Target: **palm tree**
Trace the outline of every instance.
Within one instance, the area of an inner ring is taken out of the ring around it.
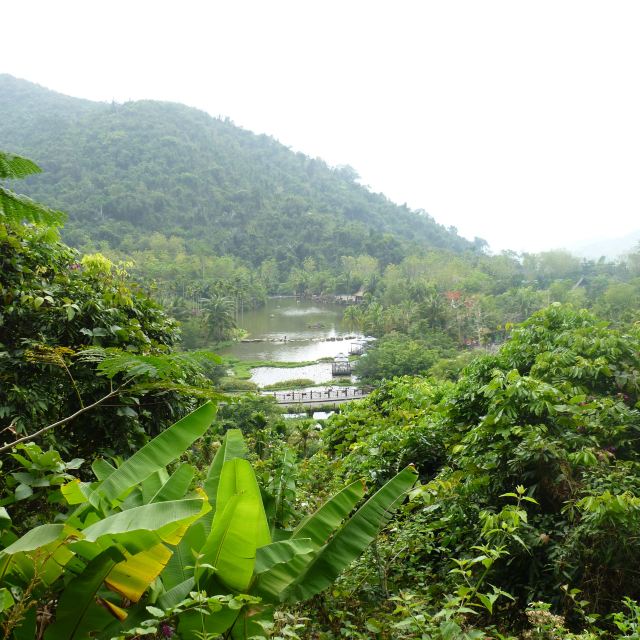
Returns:
[[[213,294],[208,298],[202,299],[204,314],[203,322],[207,329],[207,337],[216,341],[221,341],[227,339],[231,336],[231,331],[236,328],[235,315],[235,306],[234,301],[226,297],[217,294]]]
[[[343,321],[349,331],[353,331],[362,332],[364,328],[364,316],[361,307],[355,305],[351,305],[346,308],[343,314]]]

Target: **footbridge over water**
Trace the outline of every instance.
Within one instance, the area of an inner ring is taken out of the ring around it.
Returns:
[[[278,404],[283,405],[288,405],[297,404],[307,406],[334,404],[339,404],[350,401],[365,398],[372,390],[364,387],[364,389],[351,387],[339,388],[330,388],[325,389],[313,390],[262,392],[262,395],[273,396]]]

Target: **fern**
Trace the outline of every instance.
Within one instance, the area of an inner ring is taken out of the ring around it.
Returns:
[[[4,152],[0,151],[0,179],[20,179],[33,174],[40,173],[41,169],[35,163],[28,159]]]
[[[17,194],[5,187],[0,185],[0,220],[4,219],[15,224],[26,222],[38,225],[53,226],[61,226],[65,219],[65,214],[38,203],[23,195]],[[0,151],[0,180],[13,179],[20,179],[41,172],[40,168],[33,162],[25,158]]]
[[[99,373],[110,379],[121,374],[125,380],[140,380],[145,378],[149,381],[166,381],[176,383],[187,376],[200,373],[204,373],[203,364],[221,364],[221,358],[207,351],[198,351],[187,353],[178,353],[158,355],[144,355],[134,354],[114,348],[105,348],[93,347],[79,352],[76,357],[85,362],[95,362]]]

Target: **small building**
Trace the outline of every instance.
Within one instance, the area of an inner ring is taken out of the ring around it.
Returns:
[[[362,355],[365,350],[366,342],[362,340],[357,340],[352,342],[350,346],[350,355]]]
[[[338,354],[335,358],[332,364],[332,376],[347,376],[351,375],[351,364],[347,356],[343,354]]]

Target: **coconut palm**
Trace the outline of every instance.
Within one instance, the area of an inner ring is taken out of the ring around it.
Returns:
[[[217,294],[213,294],[208,298],[202,299],[202,304],[204,312],[203,322],[207,330],[207,337],[216,341],[221,341],[230,338],[232,330],[236,328],[235,315],[235,305],[232,299]]]

